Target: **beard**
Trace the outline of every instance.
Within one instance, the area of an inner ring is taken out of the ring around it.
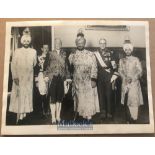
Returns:
[[[128,57],[132,55],[131,53],[126,53],[126,57],[127,55]]]
[[[80,46],[76,48],[80,51],[83,51],[84,49],[84,47]]]
[[[28,48],[29,46],[29,44],[23,44],[24,49],[25,48]]]

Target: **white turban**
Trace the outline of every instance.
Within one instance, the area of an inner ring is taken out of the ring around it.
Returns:
[[[31,36],[29,35],[23,35],[21,38],[21,42],[23,45],[24,40],[26,40],[30,42],[31,42]]]
[[[123,47],[124,52],[126,49],[131,49],[129,50],[133,51],[133,45],[130,43],[125,43],[124,42]]]
[[[76,45],[79,41],[83,41],[85,45],[86,43],[86,39],[84,37],[80,36],[78,36],[75,41]]]

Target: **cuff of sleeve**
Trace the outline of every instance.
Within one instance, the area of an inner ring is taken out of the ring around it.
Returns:
[[[117,72],[112,73],[117,76],[119,76],[119,73]]]
[[[91,78],[91,82],[92,81],[96,82],[98,80],[94,78]]]

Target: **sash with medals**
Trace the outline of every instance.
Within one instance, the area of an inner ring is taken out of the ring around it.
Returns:
[[[110,72],[110,69],[106,69],[107,67],[107,66],[103,60],[99,52],[97,51],[94,53],[100,64],[104,69],[105,67],[105,71]]]
[[[103,68],[106,68],[107,66],[103,60],[99,52],[97,51],[94,53],[100,64]]]

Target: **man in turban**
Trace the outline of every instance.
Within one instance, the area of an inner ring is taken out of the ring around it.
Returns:
[[[121,102],[124,106],[125,103],[127,106],[127,111],[125,112],[129,111],[130,117],[127,117],[127,121],[130,123],[136,123],[136,121],[138,118],[138,107],[141,105],[143,105],[143,100],[141,88],[139,80],[142,75],[142,67],[140,62],[138,58],[134,56],[132,56],[133,48],[133,46],[130,41],[125,41],[125,43],[123,45],[123,49],[127,57],[120,59],[119,64],[119,73],[122,79],[122,89],[121,98]]]
[[[73,69],[73,81],[72,85],[73,87],[73,95],[75,107],[75,111],[81,116],[85,119],[89,120],[93,118],[91,117],[96,114],[96,113],[100,111],[99,109],[99,105],[97,91],[96,85],[97,73],[97,66],[95,57],[93,53],[85,49],[86,40],[83,33],[78,33],[75,43],[76,43],[77,49],[75,52],[75,53],[70,54],[69,59],[69,61]]]
[[[23,118],[25,118],[27,113],[29,113],[33,111],[33,101],[32,97],[33,93],[33,68],[36,64],[36,50],[31,48],[30,49],[31,37],[30,35],[23,35],[21,38],[21,40],[22,48],[16,49],[12,59],[11,68],[12,75],[13,79],[13,83],[11,95],[11,99],[9,109],[10,113],[11,112],[17,113],[17,123],[19,120],[23,120]]]

